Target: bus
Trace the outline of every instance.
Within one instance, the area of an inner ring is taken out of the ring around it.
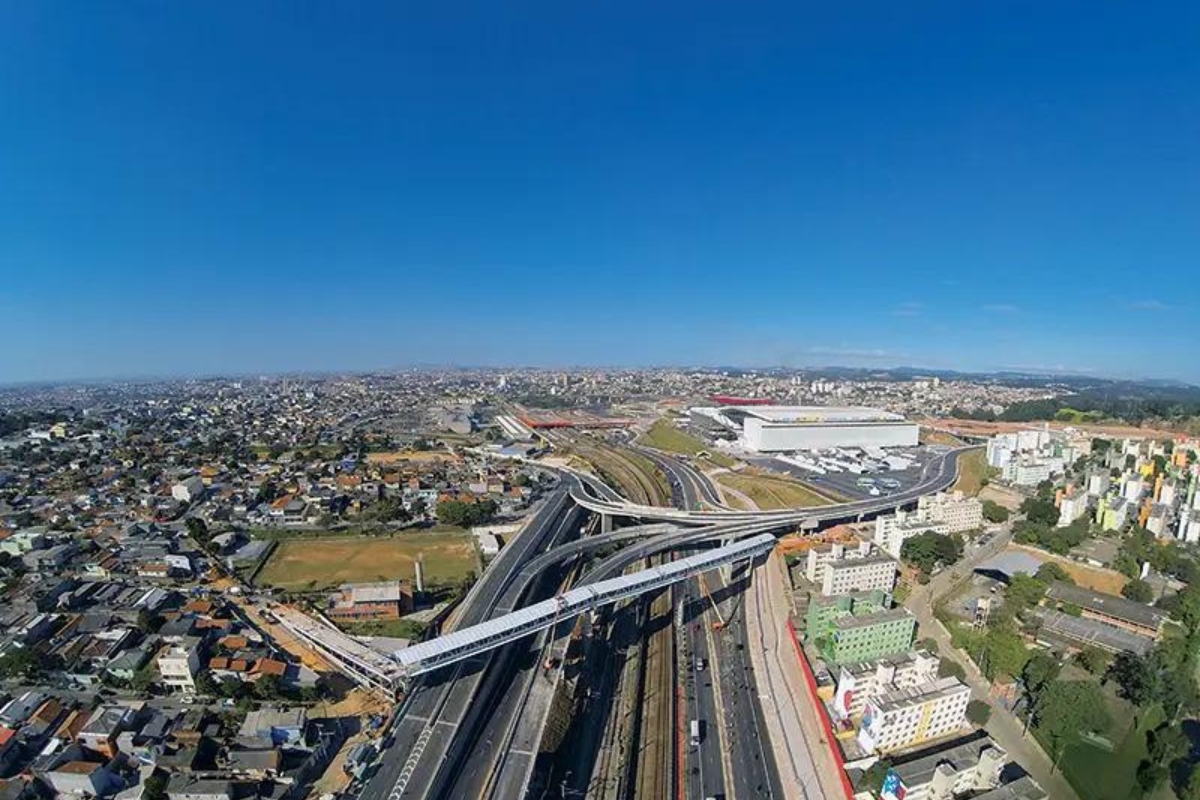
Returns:
[[[702,736],[701,721],[693,718],[690,723],[690,738],[691,746],[698,747],[701,743]]]

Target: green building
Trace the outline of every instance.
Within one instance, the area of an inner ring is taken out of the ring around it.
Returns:
[[[814,597],[808,609],[806,620],[806,639],[815,645],[825,660],[833,664],[841,664],[874,660],[893,653],[907,651],[914,640],[916,624],[915,619],[906,609],[891,609],[891,597],[886,593],[878,590],[831,597]]]

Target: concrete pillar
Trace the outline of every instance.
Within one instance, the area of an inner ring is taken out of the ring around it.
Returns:
[[[613,530],[613,517],[609,514],[601,514],[601,534],[611,533]]]

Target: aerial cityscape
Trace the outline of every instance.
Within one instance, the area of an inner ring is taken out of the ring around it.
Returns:
[[[282,5],[16,3],[0,10],[0,178],[0,652],[0,800],[1200,800],[1200,158],[1200,8],[982,4],[828,6],[317,4]]]

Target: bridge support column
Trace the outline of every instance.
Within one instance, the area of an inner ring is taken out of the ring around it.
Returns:
[[[601,514],[601,533],[605,534],[613,532],[613,516],[609,514]]]

